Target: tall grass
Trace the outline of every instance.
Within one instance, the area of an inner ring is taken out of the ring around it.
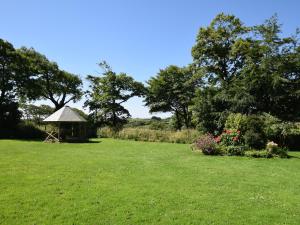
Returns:
[[[161,142],[178,143],[184,143],[189,144],[194,142],[201,134],[199,131],[195,130],[169,131],[171,130],[157,130],[138,128],[125,128],[119,132],[115,133],[110,129],[106,127],[105,128],[101,128],[98,132],[98,136],[104,138],[112,138],[125,139],[139,141]]]

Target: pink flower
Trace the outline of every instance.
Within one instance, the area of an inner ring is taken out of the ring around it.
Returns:
[[[231,130],[225,130],[227,134],[231,134]]]

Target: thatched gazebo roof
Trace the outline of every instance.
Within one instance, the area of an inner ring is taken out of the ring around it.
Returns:
[[[75,111],[71,108],[69,106],[65,106],[52,114],[50,116],[43,120],[45,122],[87,122],[86,119],[85,119],[81,116]]]

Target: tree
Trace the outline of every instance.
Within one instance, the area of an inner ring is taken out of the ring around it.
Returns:
[[[226,15],[222,13],[217,15],[208,27],[201,27],[198,34],[195,45],[192,49],[193,62],[197,69],[197,70],[201,71],[202,76],[199,77],[202,85],[198,88],[196,97],[194,101],[193,111],[195,120],[200,128],[211,132],[216,130],[220,130],[224,127],[222,123],[233,105],[234,99],[230,90],[235,80],[239,79],[246,57],[250,42],[247,36],[250,29],[244,26],[242,22],[236,17],[232,15]]]
[[[21,104],[20,106],[21,110],[22,108],[23,116],[26,120],[36,122],[34,123],[40,124],[44,118],[45,119],[47,116],[51,115],[54,110],[55,109],[47,105],[42,105],[38,106],[33,104]]]
[[[143,84],[134,80],[133,78],[123,73],[118,74],[112,71],[112,70],[105,61],[98,64],[104,69],[103,76],[92,76],[90,75],[86,77],[90,82],[90,89],[87,93],[87,101],[85,102],[85,106],[88,106],[90,111],[91,111],[95,121],[99,125],[106,125],[110,127],[115,131],[118,131],[126,123],[128,118],[131,116],[129,112],[122,104],[126,102],[131,98],[135,96],[141,97],[145,92]]]
[[[192,49],[192,54],[195,65],[199,68],[205,70],[205,75],[203,78],[212,85],[224,86],[228,84],[232,79],[238,75],[245,59],[239,50],[243,39],[248,30],[239,19],[232,15],[226,15],[221,13],[214,19],[208,27],[201,27],[198,34],[195,45]]]
[[[56,110],[61,108],[71,101],[75,102],[81,99],[82,94],[81,85],[82,87],[82,82],[79,76],[70,73],[63,70],[60,70],[57,64],[48,60],[45,56],[39,53],[32,48],[26,48],[24,47],[19,50],[19,52],[30,60],[31,68],[32,73],[38,78],[34,82],[34,93],[35,99],[47,99],[51,101],[54,105]]]
[[[289,37],[281,37],[281,25],[279,25],[277,16],[276,15],[268,19],[263,25],[255,26],[253,29],[256,35],[255,45],[252,45],[249,51],[245,65],[241,71],[242,75],[242,79],[236,85],[236,93],[241,93],[241,87],[243,87],[243,92],[252,99],[251,103],[247,106],[252,111],[247,113],[255,113],[266,112],[285,120],[294,120],[300,118],[300,92],[300,65],[299,61],[300,57],[300,47],[297,35]]]
[[[180,68],[176,66],[170,66],[163,70],[160,70],[157,76],[151,78],[148,82],[148,89],[145,101],[147,106],[150,108],[150,112],[170,112],[174,113],[176,122],[175,123],[177,129],[181,129],[183,123],[188,129],[192,126],[191,121],[192,116],[190,108],[195,92],[196,84],[193,79],[193,74],[191,68]]]
[[[294,120],[300,118],[300,86],[299,43],[297,35],[289,37],[281,37],[281,30],[276,16],[272,17],[263,24],[258,26],[250,27],[243,26],[239,19],[230,15],[219,14],[208,27],[200,28],[196,44],[191,51],[194,58],[194,63],[198,69],[202,71],[203,75],[201,78],[202,85],[197,92],[193,109],[196,120],[205,129],[210,131],[215,130],[221,130],[226,117],[230,112],[248,114],[256,114],[266,112],[285,120]]]
[[[21,116],[21,114],[18,108],[18,97],[23,94],[25,84],[29,83],[30,77],[28,73],[25,73],[28,71],[26,67],[27,63],[25,59],[16,51],[12,44],[4,40],[0,39],[0,128],[13,128],[18,122]]]

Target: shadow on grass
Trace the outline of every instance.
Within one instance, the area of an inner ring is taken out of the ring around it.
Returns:
[[[83,144],[100,143],[102,142],[99,140],[85,140],[69,141],[65,140],[60,142],[44,142],[44,139],[16,139],[10,138],[6,138],[4,139],[0,139],[0,141],[3,140],[17,141],[32,142],[49,143],[49,144],[62,143],[78,144],[77,143]]]
[[[299,156],[289,155],[288,158],[293,159],[293,158],[296,159],[300,159],[300,157]]]

